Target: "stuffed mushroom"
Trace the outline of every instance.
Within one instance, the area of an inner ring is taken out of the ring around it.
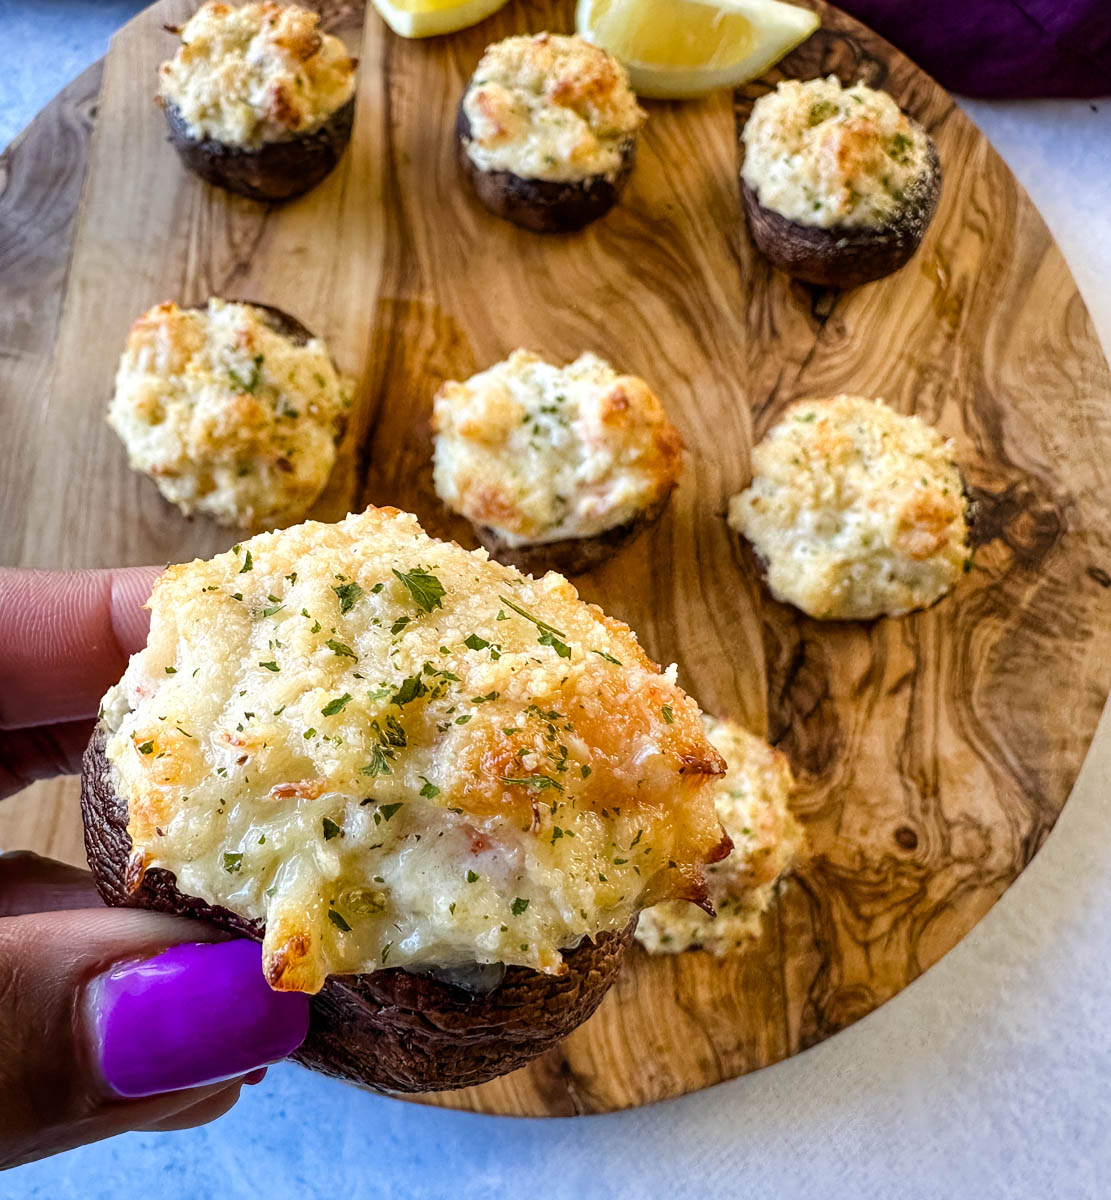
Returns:
[[[573,586],[554,573],[536,581],[453,544],[431,540],[408,513],[373,508],[335,525],[310,523],[256,537],[213,559],[169,568],[154,586],[149,642],[106,696],[84,766],[83,808],[90,865],[106,901],[198,916],[262,941],[262,969],[271,988],[309,993],[313,1022],[300,1061],[373,1088],[416,1092],[463,1086],[509,1071],[546,1049],[588,1016],[613,980],[639,909],[665,898],[707,903],[702,867],[729,851],[714,809],[712,784],[725,767],[703,732],[698,707],[646,657],[629,628],[579,600]]]
[[[485,207],[498,216],[536,232],[575,231],[603,215],[614,205],[634,166],[638,131],[646,117],[629,85],[625,69],[616,58],[579,37],[543,34],[510,37],[487,48],[461,101],[456,122],[456,148],[460,169]]]
[[[819,619],[865,619],[901,615],[933,605],[970,568],[969,506],[959,468],[953,460],[951,442],[917,417],[899,414],[882,402],[843,394],[827,400],[804,400],[793,405],[752,451],[752,483],[729,502],[728,523],[748,540],[773,597]]]
[[[462,382],[447,381],[435,396],[433,416],[435,488],[443,503],[470,520],[483,544],[497,559],[531,573],[552,569],[571,574],[589,570],[612,555],[661,516],[681,472],[683,441],[645,380],[621,373],[590,352],[562,368],[520,348],[506,360]]]
[[[301,194],[318,184],[335,166],[349,142],[353,122],[356,64],[338,38],[319,32],[319,14],[296,6],[284,6],[267,0],[235,6],[208,0],[177,33],[182,41],[175,55],[160,66],[160,102],[164,109],[171,142],[186,166],[210,183],[257,200],[280,201]]]
[[[918,249],[939,203],[942,176],[936,145],[922,127],[903,113],[889,95],[860,83],[846,89],[832,76],[805,81],[787,80],[757,101],[743,130],[742,196],[751,234],[758,248],[776,267],[805,282],[847,289],[881,277],[901,268]]]
[[[635,932],[636,940],[650,953],[675,953],[696,947],[720,956],[746,948],[760,933],[764,914],[772,904],[778,883],[804,854],[805,834],[789,807],[795,784],[787,757],[733,720],[702,717],[708,739],[727,761],[727,772],[714,784],[717,813],[735,848],[727,858],[706,868],[714,917],[692,906],[666,901],[641,913]]]
[[[198,511],[224,525],[256,530],[300,518],[318,497],[330,476],[351,403],[352,385],[335,367],[324,343],[288,314],[269,306],[211,298],[205,308],[182,308],[172,301],[154,306],[133,324],[119,365],[107,420],[127,448],[130,467],[151,477],[164,497],[188,515]]]

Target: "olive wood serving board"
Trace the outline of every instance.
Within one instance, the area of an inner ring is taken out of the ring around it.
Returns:
[[[372,501],[414,510],[432,533],[475,544],[467,528],[441,510],[431,487],[429,400],[442,379],[464,377],[523,345],[563,361],[588,348],[647,378],[663,398],[689,447],[684,478],[661,525],[602,569],[576,580],[584,597],[627,620],[709,711],[741,718],[791,756],[813,855],[784,885],[751,953],[721,960],[699,953],[652,959],[637,950],[596,1016],[547,1057],[503,1080],[425,1101],[505,1115],[566,1115],[613,1110],[678,1095],[768,1065],[830,1036],[891,998],[955,944],[1015,880],[1048,835],[1076,778],[1111,684],[1111,379],[1074,281],[1039,215],[1000,159],[942,89],[870,31],[821,2],[824,29],[756,85],[691,104],[652,104],[631,186],[616,211],[578,236],[533,236],[489,217],[457,181],[450,137],[457,100],[485,44],[513,32],[572,27],[570,0],[516,0],[495,17],[457,36],[406,43],[359,3],[324,4],[326,20],[362,57],[354,142],[337,171],[306,198],[272,209],[211,189],[180,169],[152,99],[156,66],[174,47],[162,27],[185,19],[195,0],[162,0],[119,32],[106,59],[69,87],[6,154],[0,167],[0,562],[62,567],[177,561],[224,550],[235,537],[202,519],[186,522],[127,461],[103,417],[117,357],[133,317],[165,297],[195,303],[212,293],[281,305],[328,339],[338,361],[360,379],[353,425],[329,489],[312,515],[330,520]],[[749,572],[723,517],[728,497],[746,483],[750,446],[793,399],[845,391],[882,396],[952,435],[978,507],[975,568],[935,609],[900,620],[822,625],[770,601]],[[918,256],[898,275],[846,294],[794,285],[757,256],[739,216],[735,122],[777,78],[831,72],[887,88],[937,139],[946,177],[940,210]],[[74,780],[34,787],[0,811],[0,843],[82,860]]]

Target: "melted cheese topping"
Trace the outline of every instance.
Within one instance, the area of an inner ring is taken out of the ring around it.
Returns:
[[[866,619],[882,615],[898,615],[930,605],[951,588],[969,562],[967,510],[960,473],[951,456],[951,443],[916,417],[899,415],[881,402],[844,395],[827,400],[803,401],[791,407],[753,452],[753,480],[748,488],[729,502],[729,524],[748,538],[765,565],[769,587],[775,597],[819,618]]]
[[[562,950],[602,931],[623,929],[642,904],[704,892],[700,864],[726,852],[709,785],[724,765],[704,737],[698,707],[643,652],[629,628],[580,601],[573,586],[556,573],[537,580],[423,533],[414,516],[372,508],[334,525],[311,523],[254,538],[211,560],[170,567],[154,587],[149,641],[103,704],[108,757],[129,811],[133,882],[152,866],[173,870],[183,891],[265,923],[264,967],[272,987],[316,992],[330,973],[501,962],[558,973]]]
[[[929,178],[931,141],[923,129],[903,113],[889,95],[860,83],[844,90],[836,77],[806,81],[786,80],[756,102],[743,133],[745,156],[742,176],[762,205],[799,224],[822,227],[882,226],[891,222]]]
[[[330,474],[351,401],[352,384],[338,374],[322,341],[314,338],[300,346],[272,328],[266,310],[213,298],[204,309],[181,309],[172,301],[153,307],[133,324],[119,366],[107,420],[126,445],[131,467],[152,477],[163,495],[188,515],[198,510],[223,524],[255,529],[302,516],[320,494]]]
[[[544,34],[511,37],[487,47],[464,97],[463,106],[471,127],[466,152],[480,170],[511,172],[519,177],[555,181],[579,181],[590,176],[615,177],[646,114],[639,107],[623,66],[617,59],[579,37]]]
[[[735,846],[730,856],[706,869],[709,897],[717,913],[714,919],[693,906],[666,901],[641,913],[636,932],[637,939],[649,952],[676,952],[697,946],[720,955],[742,948],[759,934],[763,916],[775,895],[777,881],[793,866],[803,847],[805,834],[788,807],[795,783],[786,757],[735,722],[703,717],[708,739],[727,761],[727,773],[715,783],[715,801],[718,815]]]
[[[639,377],[622,375],[593,354],[585,353],[569,366],[558,367],[525,350],[517,350],[506,360],[462,383],[449,380],[436,395],[433,414],[435,487],[441,500],[476,524],[491,528],[511,546],[592,537],[624,524],[664,500],[677,481],[681,467],[682,439],[648,385]]]
[[[353,96],[355,88],[355,64],[338,38],[319,32],[319,14],[299,7],[268,2],[250,3],[237,7],[208,0],[180,30],[181,44],[173,58],[160,66],[160,87],[162,100],[174,104],[181,113],[192,136],[244,148],[256,148],[266,142],[286,140],[316,130]]]

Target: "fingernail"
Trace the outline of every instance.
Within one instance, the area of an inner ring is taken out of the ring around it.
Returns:
[[[284,1058],[302,1043],[309,1027],[308,997],[302,993],[273,991],[263,978],[260,945],[244,939],[226,942],[176,945],[149,959],[118,964],[92,981],[88,994],[100,1071],[109,1088],[119,1096],[131,1098],[204,1085],[239,1076]]]

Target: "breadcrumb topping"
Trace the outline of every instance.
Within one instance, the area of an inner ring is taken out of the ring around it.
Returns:
[[[560,368],[525,350],[517,350],[506,360],[464,382],[449,381],[440,388],[433,405],[435,484],[440,499],[475,524],[492,529],[510,546],[592,537],[625,524],[664,499],[676,483],[681,469],[682,440],[654,394],[642,378],[618,374],[610,365],[589,352]]]
[[[701,865],[727,851],[709,787],[724,765],[704,735],[697,706],[645,654],[628,627],[581,601],[572,585],[556,573],[537,580],[423,533],[415,518],[391,509],[371,509],[333,525],[309,523],[254,538],[213,559],[169,568],[154,587],[150,639],[103,702],[108,757],[129,812],[135,879],[152,866],[173,871],[183,891],[265,923],[264,966],[273,987],[315,992],[330,973],[500,962],[558,973],[562,951],[603,931],[623,929],[642,905],[705,893]]]
[[[921,127],[902,112],[891,96],[860,83],[845,89],[833,75],[806,81],[786,80],[756,102],[742,134],[745,147],[743,179],[756,193],[761,205],[799,224],[824,228],[880,226],[890,223],[928,182],[931,140]]]
[[[355,64],[338,38],[319,31],[320,14],[297,6],[267,2],[247,3],[239,7],[207,0],[180,31],[181,44],[174,56],[160,66],[160,97],[178,108],[192,136],[247,149],[313,132],[350,99],[355,89]]]
[[[256,306],[212,298],[204,309],[180,308],[174,301],[156,305],[134,322],[120,362],[107,420],[126,445],[131,467],[152,477],[163,496],[187,514],[198,511],[229,527],[262,528],[302,516],[322,491],[331,472],[351,401],[353,383],[338,373],[323,341],[315,337],[300,345],[274,327],[275,316]]]
[[[868,619],[883,615],[898,616],[933,603],[952,587],[969,564],[967,506],[960,473],[953,459],[951,443],[917,417],[898,414],[882,402],[843,394],[828,400],[806,400],[793,405],[753,450],[753,478],[749,487],[730,501],[729,524],[748,539],[763,562],[772,595],[817,618]]]
[[[733,842],[733,852],[723,860],[706,868],[709,896],[717,915],[713,919],[693,906],[664,902],[641,913],[635,938],[651,953],[676,952],[695,947],[723,955],[745,947],[760,931],[763,916],[775,896],[776,884],[804,852],[805,835],[789,807],[795,785],[787,757],[734,721],[703,716],[707,737],[727,762],[727,772],[713,785],[718,816]]]
[[[487,47],[464,96],[463,107],[471,127],[466,151],[476,166],[485,171],[508,171],[522,178],[558,181],[579,181],[590,176],[616,177],[626,153],[646,117],[631,89],[624,66],[611,55],[579,37],[544,33],[511,37]]]

